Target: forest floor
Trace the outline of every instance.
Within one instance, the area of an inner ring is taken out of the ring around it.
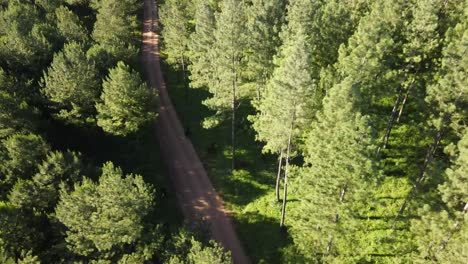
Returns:
[[[219,242],[227,249],[231,251],[235,263],[249,263],[249,259],[244,252],[222,200],[213,187],[208,176],[190,141],[185,135],[184,130],[174,109],[166,88],[160,66],[158,40],[158,36],[155,32],[158,22],[157,7],[154,0],[144,0],[143,54],[143,61],[148,81],[152,88],[157,90],[159,94],[159,113],[156,128],[162,159],[174,184],[177,200],[185,217],[190,222],[196,221],[200,218],[207,223],[213,239]]]

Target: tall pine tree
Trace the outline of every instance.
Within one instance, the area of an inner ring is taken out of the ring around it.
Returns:
[[[229,113],[231,122],[231,139],[232,171],[235,167],[236,145],[236,111],[239,106],[239,99],[246,95],[240,90],[242,78],[243,60],[246,47],[246,20],[244,3],[234,0],[225,0],[221,2],[221,12],[217,14],[216,19],[215,44],[213,48],[215,56],[212,67],[214,67],[215,73],[215,81],[208,87],[210,92],[213,96],[207,99],[203,102],[207,107],[216,111],[216,115],[205,120],[204,126],[209,127],[215,125],[221,121],[222,115]]]

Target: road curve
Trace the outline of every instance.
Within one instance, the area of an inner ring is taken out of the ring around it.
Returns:
[[[234,262],[239,264],[250,263],[249,259],[245,253],[238,238],[228,213],[224,208],[222,200],[215,190],[192,144],[185,136],[183,128],[170,99],[161,72],[157,32],[155,33],[158,21],[157,6],[154,0],[144,0],[143,51],[143,61],[148,82],[153,89],[157,89],[160,103],[158,119],[156,123],[156,132],[160,147],[161,154],[175,188],[178,203],[186,219],[192,221],[197,217],[202,217],[209,225],[209,229],[214,240],[220,243],[227,249],[231,251]]]

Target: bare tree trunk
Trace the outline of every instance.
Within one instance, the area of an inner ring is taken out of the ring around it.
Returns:
[[[401,101],[402,93],[403,89],[400,88],[395,102],[393,107],[391,115],[388,121],[386,129],[383,137],[381,146],[379,146],[377,150],[377,154],[379,154],[381,149],[385,149],[388,142],[391,130],[393,126],[393,124],[397,114],[397,110],[399,105]]]
[[[401,116],[405,105],[407,101],[409,94],[411,91],[414,85],[415,80],[414,77],[410,85],[405,94],[405,96],[402,103],[398,116],[396,120],[397,123],[401,122],[400,121]]]
[[[279,192],[280,179],[281,173],[281,169],[283,157],[283,150],[281,150],[278,164],[278,170],[277,174],[275,190],[276,200],[278,202],[280,201]]]
[[[256,84],[256,88],[257,96],[257,100],[260,100],[261,96],[260,86],[257,82]]]
[[[388,121],[386,129],[383,137],[381,146],[379,146],[377,150],[377,154],[379,154],[382,149],[385,149],[388,144],[389,139],[391,131],[396,120],[397,124],[398,123],[402,114],[404,106],[407,100],[409,94],[414,84],[415,80],[415,78],[413,78],[410,85],[406,91],[404,98],[402,103],[403,88],[399,89],[397,97],[393,107],[391,115]],[[398,113],[398,108],[400,105],[401,102],[401,106],[399,111]]]
[[[342,189],[340,196],[340,202],[342,203],[344,200],[345,194],[347,190],[348,184],[345,184],[343,188]]]
[[[236,107],[236,82],[237,81],[233,80],[232,85],[232,106],[231,104],[232,110],[231,136],[232,152],[232,159],[231,170],[233,171],[235,168],[236,144],[235,131]]]
[[[327,242],[327,247],[326,252],[327,250],[327,256],[330,252],[333,244],[332,239],[332,237],[330,237],[328,243]]]
[[[291,121],[289,134],[288,141],[287,151],[285,161],[286,162],[285,167],[284,185],[283,194],[283,200],[281,214],[281,218],[280,227],[284,227],[286,210],[287,196],[288,179],[289,173],[289,162],[291,145],[292,135],[294,122],[295,120],[295,110],[294,110]]]
[[[447,129],[448,122],[451,120],[452,113],[445,112],[443,118],[441,127],[438,131],[434,138],[434,142],[429,148],[420,171],[420,175],[415,182],[407,195],[396,216],[395,221],[401,216],[407,207],[408,203],[413,199],[414,193],[418,187],[420,183],[424,180],[427,174],[427,169],[429,165],[432,161],[434,157],[436,151],[439,146],[442,139]],[[463,93],[464,92],[460,92],[454,102],[455,107],[457,105],[459,100]]]
[[[187,123],[188,117],[188,112],[189,108],[188,107],[189,103],[188,96],[188,88],[186,79],[185,60],[184,56],[181,57],[181,61],[183,80],[184,90],[185,112],[183,118],[183,124],[185,128],[185,131],[188,131],[188,121]]]

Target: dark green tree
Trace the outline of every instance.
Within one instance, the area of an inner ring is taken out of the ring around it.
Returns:
[[[194,88],[201,88],[208,89],[208,87],[212,86],[215,81],[214,69],[211,66],[214,60],[213,46],[215,42],[215,39],[213,33],[216,27],[213,7],[207,1],[197,1],[194,19],[195,27],[194,31],[190,36],[189,48],[190,54],[190,59],[191,63],[188,67],[190,71],[190,86]]]
[[[1,142],[3,146],[2,164],[0,165],[0,169],[2,193],[4,197],[13,184],[19,179],[28,179],[32,177],[36,171],[37,164],[46,157],[46,155],[50,148],[43,138],[34,134],[14,134]]]
[[[0,64],[10,69],[16,74],[21,75],[26,74],[35,77],[39,75],[39,71],[36,71],[37,68],[42,69],[48,62],[53,53],[54,49],[50,39],[54,37],[55,30],[53,30],[52,26],[44,22],[36,6],[27,2],[16,0],[8,1],[8,7],[4,10],[0,10]]]
[[[75,124],[92,124],[94,121],[95,110],[94,105],[100,93],[100,84],[94,64],[87,59],[82,46],[76,42],[65,45],[62,51],[56,54],[50,68],[45,72],[41,83],[42,87],[42,92],[48,100],[52,103],[52,107],[58,110],[57,117],[67,122]]]
[[[31,180],[21,181],[17,182],[10,193],[9,198],[11,203],[21,208],[34,210],[35,212],[52,213],[58,201],[59,195],[59,190],[62,189],[66,191],[70,191],[74,184],[80,180],[83,167],[80,160],[80,155],[69,151],[65,153],[56,151],[49,153],[44,161],[38,165],[38,172],[33,176]]]
[[[279,37],[279,33],[284,22],[285,12],[285,0],[279,0],[269,1],[261,0],[253,0],[252,5],[247,8],[248,52],[246,58],[246,64],[244,72],[246,78],[252,85],[256,92],[256,99],[259,100],[264,92],[267,80],[269,80],[274,68],[273,58],[280,46],[281,42]]]
[[[89,43],[89,39],[88,34],[85,27],[81,22],[78,16],[76,15],[70,10],[66,7],[62,6],[55,10],[55,13],[57,21],[57,27],[59,31],[61,36],[66,43],[76,42],[78,43],[82,43],[86,45]]]
[[[124,259],[129,260],[141,259],[148,260],[154,252],[148,252],[152,246],[153,241],[142,241],[148,231],[145,227],[144,217],[149,213],[154,203],[154,192],[152,187],[144,182],[140,175],[124,175],[121,169],[109,162],[103,165],[100,181],[96,183],[85,177],[82,182],[75,185],[74,190],[70,193],[62,191],[60,195],[60,201],[56,208],[56,218],[67,228],[66,235],[67,247],[78,256],[85,256],[89,259],[114,260]]]
[[[101,1],[95,1],[94,7],[97,11],[96,20],[92,34],[92,38],[98,43],[89,51],[88,55],[96,60],[96,63],[106,69],[115,66],[117,62],[121,60],[132,65],[136,63],[138,52],[138,47],[140,40],[140,27],[137,20],[136,13],[141,3],[139,1],[129,0],[119,1],[121,0],[103,0]]]

